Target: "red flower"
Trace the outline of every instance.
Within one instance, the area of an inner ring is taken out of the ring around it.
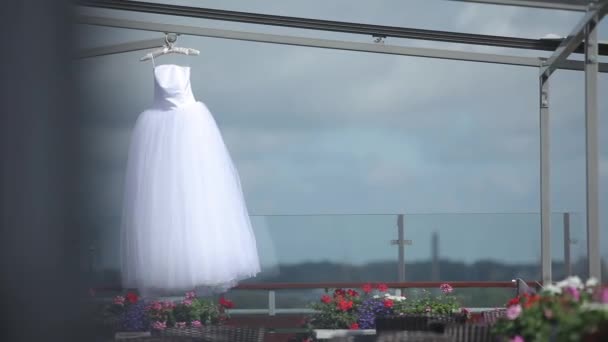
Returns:
[[[342,297],[346,295],[346,292],[342,289],[336,289],[334,292],[334,297]]]
[[[542,298],[538,295],[534,295],[532,296],[526,296],[526,301],[524,305],[524,308],[529,308],[532,306]]]
[[[520,299],[519,297],[515,297],[513,298],[507,303],[507,307],[508,307],[519,304],[520,303]]]
[[[332,301],[331,297],[327,295],[323,295],[321,298],[321,301],[326,304],[330,303]]]
[[[128,292],[130,293],[127,293],[126,298],[129,303],[136,303],[138,300],[138,295],[132,292]]]
[[[353,308],[353,301],[348,301],[342,300],[338,302],[338,308],[342,311],[347,311]]]
[[[384,306],[388,308],[392,308],[394,303],[391,299],[385,299],[384,302]]]
[[[371,284],[367,283],[365,284],[364,284],[362,288],[363,292],[367,294],[371,292],[373,288]]]
[[[360,296],[358,295],[360,294],[356,291],[351,289],[350,288],[347,292],[349,296],[354,297]]]
[[[234,308],[234,303],[232,301],[228,300],[223,297],[221,297],[219,301],[219,304],[223,307],[229,309]]]
[[[388,286],[386,284],[382,283],[381,283],[377,285],[377,289],[381,292],[384,292],[388,291]]]
[[[358,330],[359,328],[359,327],[358,323],[352,323],[350,327],[351,330]]]

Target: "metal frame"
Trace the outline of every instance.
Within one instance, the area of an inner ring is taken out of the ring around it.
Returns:
[[[586,213],[587,235],[588,268],[589,276],[597,279],[601,279],[601,262],[599,228],[599,160],[598,137],[598,56],[597,25],[603,14],[596,12],[596,15],[592,16],[584,29],[585,33],[585,108],[586,136]],[[608,9],[608,1],[603,1],[604,9]]]
[[[550,165],[550,136],[549,103],[549,79],[545,77],[541,70],[541,74],[539,79],[540,91],[539,129],[540,131],[540,209],[541,215],[540,219],[541,225],[541,270],[543,283],[551,283],[552,279],[551,238],[551,218]]]
[[[536,50],[554,51],[549,59],[478,53],[451,50],[416,48],[390,45],[332,40],[202,28],[198,27],[106,18],[81,16],[77,18],[78,23],[221,38],[289,45],[433,58],[534,67],[539,67],[539,97],[541,242],[542,282],[552,282],[551,260],[550,126],[549,95],[549,77],[558,69],[585,70],[586,164],[586,210],[589,276],[601,279],[601,264],[599,244],[598,170],[599,166],[597,125],[598,115],[597,72],[608,72],[608,65],[598,62],[599,55],[608,55],[608,44],[598,44],[596,27],[608,10],[608,0],[593,0],[586,6],[587,1],[511,0],[451,0],[500,5],[521,6],[559,10],[586,11],[585,15],[575,27],[567,38],[560,40],[529,39],[448,32],[311,19],[209,9],[125,0],[121,1],[105,0],[81,0],[80,5],[103,8],[257,24],[365,35],[382,38],[391,37]],[[89,57],[134,50],[147,46],[151,41],[137,42],[82,51],[80,57]],[[585,53],[585,61],[567,60],[569,54]],[[273,303],[274,293],[269,295],[269,304]]]
[[[440,49],[410,47],[373,43],[362,43],[339,40],[322,39],[239,31],[160,23],[154,23],[132,20],[90,16],[80,16],[76,18],[76,22],[82,24],[149,31],[158,32],[169,32],[195,36],[275,44],[365,52],[441,59],[532,67],[540,67],[542,62],[540,58],[517,56]],[[84,58],[106,55],[116,53],[134,51],[140,46],[146,44],[151,41],[136,42],[83,50],[79,53],[79,57]],[[559,64],[560,69],[584,71],[584,61],[566,60]],[[608,63],[599,63],[600,72],[608,72]],[[155,46],[161,45],[160,38]]]

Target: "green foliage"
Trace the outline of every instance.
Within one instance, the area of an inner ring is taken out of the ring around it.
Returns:
[[[422,314],[426,313],[433,314],[451,314],[460,310],[461,306],[456,296],[453,295],[452,292],[444,292],[435,296],[433,296],[431,292],[427,290],[420,290],[419,295],[401,302],[393,308],[396,313],[413,313]]]

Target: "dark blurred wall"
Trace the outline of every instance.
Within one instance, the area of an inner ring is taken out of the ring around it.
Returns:
[[[72,96],[75,83],[70,72],[73,35],[71,30],[69,1],[60,0],[10,0],[0,2],[0,20],[2,39],[0,74],[1,151],[2,155],[0,212],[2,221],[0,259],[2,263],[2,279],[0,287],[2,313],[0,335],[1,341],[87,341],[78,335],[86,328],[81,321],[81,298],[86,292],[78,273],[79,230],[74,218],[78,212],[77,192],[79,177],[77,155],[78,118],[75,114],[78,107],[77,99]]]

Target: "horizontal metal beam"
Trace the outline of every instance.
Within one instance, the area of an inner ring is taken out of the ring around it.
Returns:
[[[461,51],[398,46],[373,43],[362,43],[334,40],[309,38],[228,30],[168,24],[144,22],[131,20],[84,16],[76,17],[76,22],[80,24],[96,25],[159,32],[168,32],[207,37],[276,44],[365,52],[409,56],[488,63],[534,67],[540,67],[540,59],[532,57],[510,56]],[[97,48],[93,51],[83,51],[78,55],[89,57],[94,56],[93,52],[99,55],[105,55],[118,52],[119,48],[115,46]],[[575,61],[567,60],[561,64],[562,69],[575,70],[583,70],[584,66],[582,61]],[[608,72],[608,64],[602,63],[599,71]],[[135,50],[126,44],[121,44],[120,47],[127,51]],[[162,42],[159,37],[158,44]]]
[[[265,25],[346,33],[373,36],[436,41],[465,44],[548,51],[553,51],[559,46],[560,40],[531,39],[525,38],[474,34],[455,32],[430,30],[366,24],[305,18],[272,15],[212,9],[135,1],[125,0],[120,1],[110,0],[81,0],[77,3],[82,6],[168,15]],[[600,54],[608,54],[608,46],[604,44],[600,48]],[[584,53],[582,46],[578,46],[576,52]]]
[[[85,49],[81,49],[78,54],[78,58],[84,58],[95,57],[120,53],[149,49],[162,46],[163,42],[159,39],[153,39],[149,40],[145,40],[114,45],[101,47],[91,48]]]
[[[549,57],[541,69],[541,78],[548,78],[558,67],[561,62],[567,59],[569,55],[577,50],[581,46],[581,42],[583,42],[586,30],[590,23],[593,25],[601,20],[608,10],[608,0],[600,0],[591,7],[589,9],[585,15],[578,23],[571,32],[559,45],[550,58]]]
[[[556,10],[579,11],[586,11],[588,2],[590,1],[584,0],[513,0],[449,0],[451,1],[466,2],[499,5],[513,6]]]

